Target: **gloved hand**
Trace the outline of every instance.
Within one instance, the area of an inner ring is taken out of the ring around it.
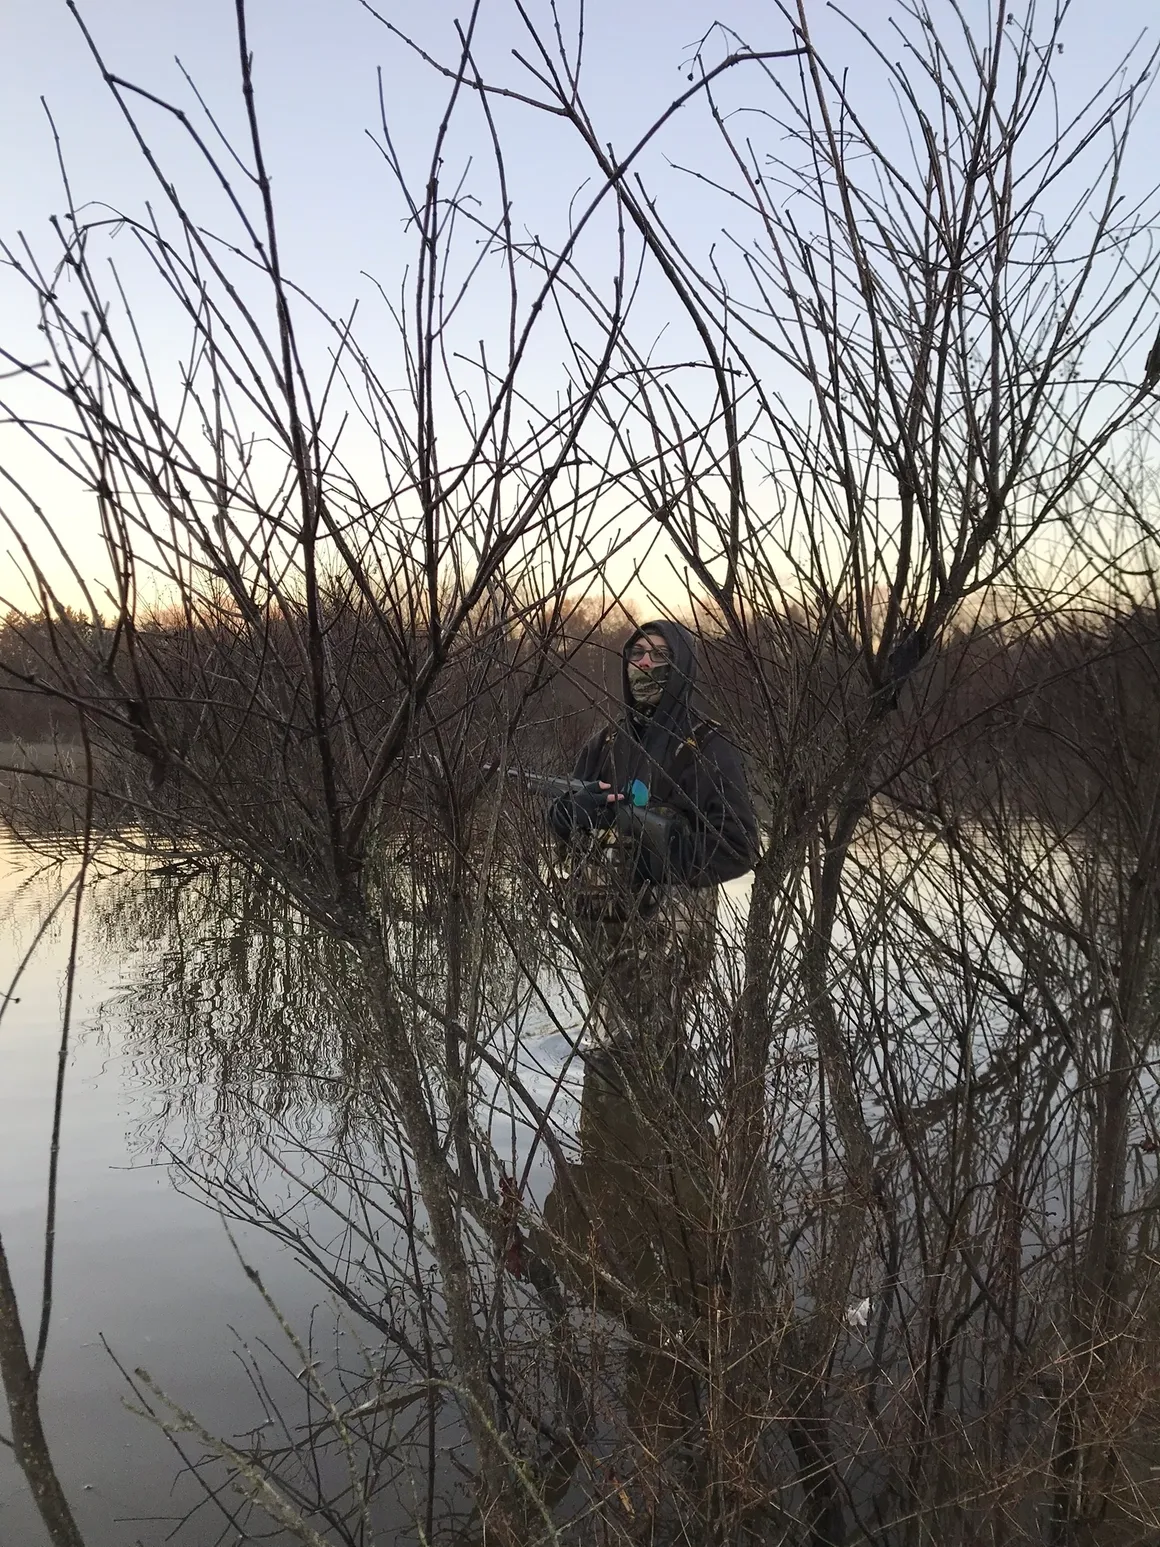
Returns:
[[[575,832],[585,833],[603,830],[612,826],[616,819],[617,807],[623,803],[624,797],[612,790],[606,782],[591,781],[583,789],[558,798],[550,809],[549,821],[552,828],[560,838],[567,838]]]

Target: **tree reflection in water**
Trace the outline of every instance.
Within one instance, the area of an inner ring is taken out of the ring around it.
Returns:
[[[493,1352],[489,1377],[514,1444],[534,1443],[541,1497],[581,1521],[601,1509],[617,1531],[638,1532],[646,1518],[681,1541],[679,1522],[705,1488],[705,1379],[713,1356],[710,1319],[720,1313],[728,1273],[712,1243],[718,1186],[711,1107],[712,1061],[649,1057],[647,1037],[631,1055],[577,1052],[585,1007],[570,948],[543,907],[525,906],[513,877],[499,878],[503,927],[488,931],[471,970],[471,1025],[459,1027],[471,1077],[465,1113],[455,1113],[438,1010],[449,992],[449,936],[456,923],[436,856],[427,867],[400,865],[388,907],[391,959],[414,993],[416,1035],[429,1040],[427,1097],[452,1154],[460,1117],[483,1185],[475,1198],[464,1188],[462,1228],[471,1245],[474,1303]],[[427,1229],[408,1146],[377,1072],[348,952],[237,865],[127,875],[99,889],[100,928],[133,962],[132,983],[111,1008],[124,1023],[124,1045],[146,1074],[154,1103],[138,1128],[137,1143],[168,1158],[183,1189],[286,1244],[326,1288],[351,1336],[341,1348],[324,1319],[282,1356],[282,1374],[302,1365],[300,1412],[283,1407],[282,1444],[257,1434],[244,1462],[273,1478],[307,1519],[324,1522],[345,1541],[356,1520],[410,1512],[425,1531],[473,1528],[458,1468],[470,1466]],[[689,1001],[690,1019],[703,1022],[713,993]],[[221,1455],[202,1469],[208,1487],[220,1481]],[[698,1024],[692,1040],[705,1049],[709,1026]]]
[[[763,999],[753,1009],[740,981],[753,940],[726,939],[689,1010],[688,1059],[676,1070],[647,1036],[610,1055],[572,1051],[586,1009],[569,949],[529,857],[456,901],[437,853],[400,870],[383,912],[444,1162],[455,1180],[471,1307],[486,1350],[502,1455],[526,1457],[527,1539],[570,1542],[701,1542],[725,1497],[735,1540],[769,1540],[791,1515],[814,1522],[817,1540],[839,1520],[904,1514],[923,1488],[963,1501],[989,1477],[1002,1480],[999,1508],[1032,1518],[1045,1501],[1044,1462],[1062,1443],[1043,1411],[1087,1411],[1114,1430],[1137,1500],[1108,1491],[1110,1518],[1151,1511],[1154,1393],[1156,1123],[1154,968],[1142,992],[1124,1183],[1125,1327],[1103,1386],[1084,1386],[1088,1344],[1068,1355],[1059,1332],[1083,1292],[1100,1109],[1086,1099],[1110,1050],[1108,1010],[1091,969],[1128,939],[1108,877],[1110,844],[1060,843],[1047,826],[1023,825],[1019,845],[1001,846],[984,828],[934,844],[920,824],[882,822],[875,843],[852,847],[849,924],[835,933],[834,993],[874,1148],[873,1175],[851,1175],[832,1161],[833,1105],[821,1082],[804,990],[808,938],[787,901]],[[465,1395],[450,1353],[449,1313],[409,1148],[367,1024],[355,955],[232,866],[142,878],[95,888],[107,938],[135,952],[135,981],[119,1008],[159,1099],[140,1141],[170,1152],[184,1187],[284,1242],[331,1293],[348,1333],[340,1343],[324,1320],[285,1353],[281,1384],[261,1375],[285,1422],[202,1468],[208,1486],[248,1469],[271,1482],[328,1541],[367,1541],[370,1521],[410,1520],[423,1534],[481,1541]],[[736,1029],[746,1013],[760,1018],[774,1052],[761,1077],[761,1128],[749,1145]],[[853,1196],[874,1224],[850,1259],[843,1237]],[[1057,930],[1012,908],[1031,876]],[[455,1078],[446,1054],[452,1031],[461,1056]]]
[[[239,867],[225,863],[126,876],[99,889],[100,928],[133,962],[132,982],[109,1010],[124,1024],[124,1047],[147,1077],[153,1104],[136,1131],[138,1145],[170,1159],[181,1186],[230,1217],[259,1227],[287,1245],[330,1292],[360,1353],[356,1362],[310,1344],[307,1373],[301,1414],[284,1413],[293,1442],[273,1447],[260,1435],[245,1459],[274,1477],[305,1515],[348,1530],[366,1492],[340,1480],[356,1455],[378,1509],[392,1515],[409,1502],[427,1533],[469,1516],[456,1468],[470,1461],[447,1361],[446,1331],[411,1156],[376,1070],[348,952]],[[645,1150],[655,1150],[655,1130],[619,1095],[611,1124],[590,1092],[604,1081],[589,1073],[582,1124],[584,1164],[573,1163],[579,1060],[563,1031],[580,1029],[570,959],[546,929],[513,930],[509,910],[474,961],[471,1084],[466,1114],[455,1113],[436,1006],[447,1002],[449,925],[454,922],[436,865],[428,871],[399,866],[388,918],[392,962],[430,1014],[416,1014],[416,1032],[430,1041],[427,1096],[452,1150],[458,1117],[467,1116],[470,1150],[483,1180],[482,1198],[464,1198],[464,1230],[473,1247],[476,1305],[490,1328],[495,1357],[490,1379],[512,1431],[538,1433],[542,1484],[548,1498],[562,1499],[579,1467],[598,1463],[583,1447],[600,1430],[604,1452],[619,1446],[614,1342],[627,1340],[629,1390],[648,1379],[648,1322],[662,1285],[649,1265],[669,1260],[675,1222],[660,1193],[654,1203],[657,1250],[623,1251],[613,1198],[625,1170],[662,1177]],[[556,1279],[579,1285],[577,1241],[607,1231],[614,1245],[602,1274],[611,1286],[635,1286],[650,1309],[623,1322],[617,1287],[599,1293],[598,1329]],[[526,1207],[547,1190],[572,1198],[565,1220],[550,1198],[544,1224],[528,1225]]]

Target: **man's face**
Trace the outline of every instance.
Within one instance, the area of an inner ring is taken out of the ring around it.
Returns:
[[[664,635],[651,631],[634,640],[627,653],[627,667],[629,687],[634,706],[652,710],[660,702],[671,668],[671,655]]]

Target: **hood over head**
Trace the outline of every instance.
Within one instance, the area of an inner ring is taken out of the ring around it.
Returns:
[[[668,767],[677,744],[690,734],[692,727],[691,701],[696,675],[696,657],[694,636],[685,626],[672,620],[658,619],[641,624],[626,640],[622,652],[622,689],[627,730],[639,748],[631,773],[651,787],[654,770],[649,765]],[[632,644],[648,633],[660,634],[668,644],[671,660],[663,691],[655,707],[650,711],[635,707],[630,688],[627,653]]]
[[[630,648],[646,634],[660,634],[667,643],[671,659],[664,690],[659,702],[647,717],[653,724],[664,724],[669,728],[676,729],[674,714],[686,719],[696,674],[696,658],[694,636],[684,625],[666,618],[642,623],[625,641],[622,651],[622,694],[626,709],[631,716],[635,710],[631,691],[627,656]]]

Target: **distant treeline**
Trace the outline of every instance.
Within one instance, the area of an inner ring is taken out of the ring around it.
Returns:
[[[331,778],[353,799],[390,727],[414,704],[399,787],[472,786],[483,764],[498,756],[556,768],[566,766],[598,717],[614,711],[620,692],[620,647],[629,627],[625,614],[584,601],[557,610],[531,608],[519,624],[499,628],[484,615],[453,642],[429,691],[420,681],[431,638],[417,626],[406,632],[348,604],[328,624],[324,659],[334,767],[319,752],[306,660],[290,619],[249,620],[225,613],[211,626],[164,618],[128,632],[72,618],[9,618],[0,625],[0,743],[77,745],[81,735],[81,706],[94,743],[126,792],[149,789],[151,807],[190,798],[189,771],[249,804],[265,799],[316,810],[306,787]],[[709,628],[700,631],[701,704],[706,714],[725,720],[746,751],[759,792],[768,801],[786,780],[816,781],[857,731],[867,704],[878,694],[898,731],[880,771],[882,793],[923,804],[954,791],[956,808],[972,797],[1043,801],[1082,820],[1113,774],[1121,780],[1156,756],[1160,712],[1160,611],[1143,607],[1103,617],[1064,615],[1031,623],[980,620],[913,650],[900,672],[868,682],[860,654],[799,616],[748,620],[746,641]]]

